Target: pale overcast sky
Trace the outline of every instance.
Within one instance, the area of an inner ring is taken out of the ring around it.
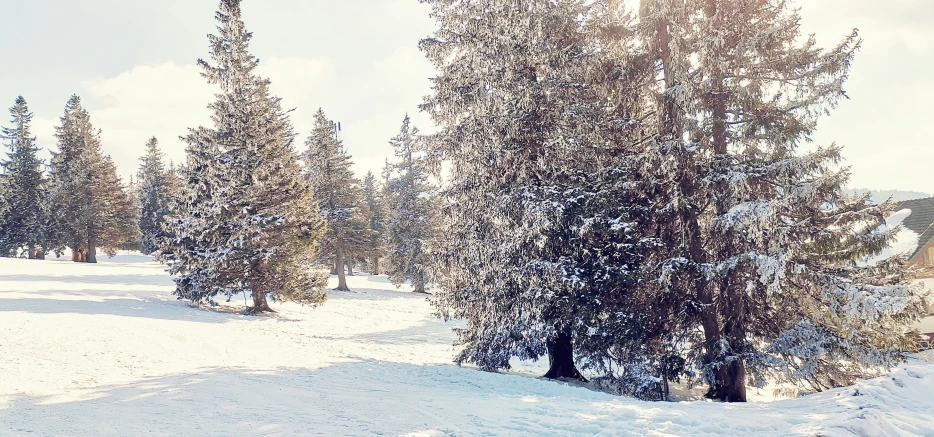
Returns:
[[[184,145],[178,138],[188,128],[209,122],[206,106],[215,90],[199,76],[194,60],[208,56],[206,34],[214,32],[216,0],[0,0],[0,53],[4,54],[0,74],[0,107],[10,107],[17,95],[24,94],[36,116],[34,129],[41,147],[54,148],[53,129],[70,94],[81,95],[95,125],[103,131],[104,151],[112,156],[125,177],[135,173],[146,138],[156,135],[169,158],[182,162]],[[272,91],[298,110],[292,117],[302,144],[309,131],[312,115],[319,106],[342,124],[345,143],[354,158],[358,175],[381,169],[384,158],[393,153],[386,141],[396,133],[406,111],[419,126],[430,130],[427,117],[416,111],[423,95],[429,92],[432,69],[416,47],[419,39],[429,34],[434,26],[426,6],[414,0],[244,0],[246,27],[254,33],[252,52],[261,59],[261,72],[273,81]],[[816,144],[842,143],[847,163],[853,167],[853,187],[911,190],[934,193],[934,55],[934,0],[799,0],[806,32],[817,32],[818,41],[826,47],[835,44],[855,26],[866,41],[855,63],[847,89],[851,99],[822,121],[816,139]]]

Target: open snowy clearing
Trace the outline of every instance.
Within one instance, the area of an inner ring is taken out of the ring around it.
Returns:
[[[846,388],[793,400],[728,405],[705,402],[648,403],[527,376],[492,374],[452,365],[452,326],[434,318],[424,296],[397,290],[383,277],[356,276],[348,279],[356,292],[331,292],[327,304],[316,309],[276,303],[277,317],[246,317],[231,311],[193,309],[171,297],[172,282],[159,265],[140,255],[121,255],[96,266],[60,261],[0,260],[0,435],[157,435],[252,435],[565,436],[572,435],[643,436],[770,435],[837,436],[934,436],[934,355],[917,356],[890,375]]]

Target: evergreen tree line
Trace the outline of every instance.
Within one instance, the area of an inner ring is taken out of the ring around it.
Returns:
[[[39,155],[40,150],[30,129],[33,116],[25,99],[20,95],[10,110],[12,127],[3,128],[2,138],[8,150],[6,159],[0,161],[0,256],[44,259],[50,252],[60,256],[68,247],[75,262],[97,263],[97,250],[102,249],[111,256],[119,249],[134,248],[138,239],[137,213],[133,203],[134,197],[118,176],[111,158],[101,151],[100,131],[93,127],[88,111],[84,109],[78,96],[71,96],[55,132],[58,151],[53,153],[50,162],[46,163]]]
[[[909,325],[921,316],[921,292],[903,258],[870,265],[860,262],[889,244],[897,231],[876,228],[896,205],[845,193],[849,172],[836,145],[805,149],[820,117],[846,97],[843,87],[861,41],[855,31],[829,50],[818,47],[813,37],[800,35],[798,13],[781,0],[643,0],[635,11],[615,0],[426,0],[439,27],[419,45],[439,72],[422,107],[441,129],[424,139],[428,156],[452,166],[441,196],[441,237],[432,249],[431,278],[438,290],[432,301],[442,316],[467,322],[459,334],[457,363],[471,363],[490,371],[510,369],[511,359],[549,359],[548,378],[590,379],[598,386],[646,399],[667,399],[671,380],[705,384],[709,399],[745,402],[747,388],[782,382],[806,391],[820,391],[872,375],[902,360],[902,351],[913,347]]]
[[[218,121],[213,128],[199,127],[183,138],[189,145],[185,164],[167,164],[156,137],[147,140],[136,178],[123,185],[110,158],[101,152],[101,132],[95,129],[78,96],[70,98],[56,132],[57,146],[50,163],[43,162],[30,130],[32,114],[21,96],[11,110],[13,127],[2,130],[10,151],[0,173],[0,256],[38,258],[70,248],[74,262],[96,262],[99,247],[111,256],[119,249],[132,249],[161,258],[179,278],[178,297],[196,302],[210,301],[219,293],[229,296],[241,292],[255,295],[255,311],[269,311],[265,296],[314,303],[323,299],[324,276],[315,272],[318,266],[330,265],[341,281],[338,289],[347,290],[345,275],[360,267],[380,274],[380,261],[398,286],[410,279],[422,293],[427,279],[422,244],[430,214],[425,206],[435,191],[419,158],[417,129],[410,130],[407,116],[399,136],[390,142],[403,162],[386,166],[382,181],[370,173],[361,183],[351,171],[352,160],[338,136],[336,125],[319,109],[304,152],[296,154],[289,114],[268,91],[269,81],[253,74],[258,61],[246,51],[250,37],[240,17],[239,0],[220,3],[218,35],[211,37],[213,63],[199,61],[209,82],[221,85],[218,101],[211,105]],[[414,217],[421,225],[413,227],[397,217]],[[227,54],[225,43],[236,49]]]
[[[299,152],[289,112],[281,107],[281,100],[270,92],[270,81],[255,73],[259,62],[249,51],[250,34],[243,24],[239,0],[221,0],[217,15],[217,34],[209,36],[211,59],[198,61],[204,77],[219,89],[211,106],[213,126],[192,128],[184,139],[187,144],[185,164],[177,170],[177,188],[162,189],[160,157],[153,142],[140,173],[142,246],[168,265],[176,280],[178,298],[213,305],[217,297],[252,296],[251,314],[272,311],[267,300],[288,300],[315,306],[325,300],[328,271],[338,277],[337,290],[349,290],[346,278],[357,268],[388,274],[397,286],[410,281],[417,292],[424,292],[428,281],[427,250],[436,233],[435,214],[438,191],[430,178],[436,174],[417,131],[406,116],[399,134],[391,140],[398,162],[386,166],[381,181],[369,172],[361,182],[351,170],[352,161],[340,137],[339,126],[320,109],[314,115],[314,127]]]

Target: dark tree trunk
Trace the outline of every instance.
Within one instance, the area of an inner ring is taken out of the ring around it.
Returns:
[[[709,382],[710,386],[705,398],[727,402],[746,402],[745,377],[745,368],[741,359],[728,364],[723,363],[714,376],[714,380]],[[715,359],[716,351],[721,347],[720,342],[724,337],[720,330],[720,326],[715,315],[707,313],[704,317],[703,324],[707,354],[704,364],[711,364]]]
[[[331,275],[337,275],[338,273],[338,267],[337,261],[335,261],[333,266],[332,267]]]
[[[253,306],[248,309],[248,313],[253,314],[258,314],[266,312],[275,312],[269,305],[264,291],[252,291],[253,302]]]
[[[37,252],[34,245],[30,244],[28,247],[28,259],[36,259],[36,256]]]
[[[348,276],[355,276],[353,269],[353,261],[348,261],[346,264],[347,268],[347,272]]]
[[[424,277],[420,280],[415,281],[414,286],[414,292],[417,293],[423,294],[427,294],[426,290],[425,289],[426,285],[426,281]]]
[[[372,273],[374,275],[378,275],[380,274],[379,267],[379,257],[374,255],[372,263],[373,264]]]
[[[349,287],[347,286],[346,279],[343,266],[344,266],[343,258],[339,252],[336,257],[336,267],[339,283],[336,290],[346,291],[350,291]]]
[[[740,359],[731,363],[721,366],[716,375],[716,379],[709,389],[705,396],[710,399],[720,400],[726,402],[746,402],[747,399],[746,394],[745,381],[746,377],[744,364]]]
[[[573,353],[573,344],[571,336],[567,331],[562,331],[556,338],[548,340],[546,344],[549,357],[550,367],[544,377],[551,379],[561,379],[563,378],[581,381],[586,381],[576,367],[574,362]]]
[[[93,238],[89,238],[88,245],[88,249],[87,256],[85,260],[86,263],[97,263],[97,259],[96,238],[91,237]]]

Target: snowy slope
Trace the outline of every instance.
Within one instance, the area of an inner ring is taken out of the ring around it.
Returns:
[[[244,317],[232,311],[195,309],[173,299],[171,280],[145,256],[123,255],[95,266],[59,261],[0,260],[0,436],[151,435],[155,436],[250,435],[566,436],[571,435],[638,436],[787,435],[817,436],[934,436],[934,355],[918,356],[892,374],[851,387],[793,400],[732,405],[703,402],[647,403],[525,376],[492,374],[451,365],[453,336],[448,325],[434,318],[424,297],[397,290],[382,277],[350,277],[355,293],[333,292],[325,305],[316,309],[280,304],[275,318]]]

